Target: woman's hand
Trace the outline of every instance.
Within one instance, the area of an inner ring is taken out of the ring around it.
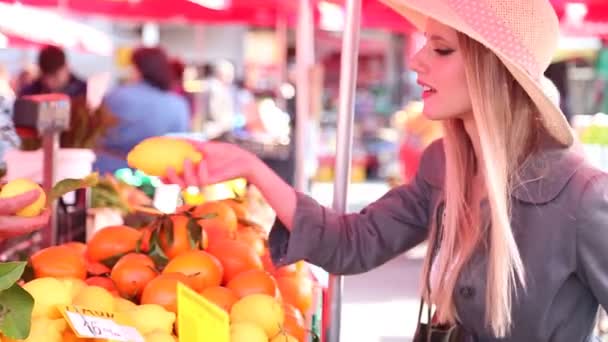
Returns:
[[[39,229],[48,224],[49,218],[49,211],[47,210],[43,211],[39,216],[33,217],[23,217],[15,216],[15,213],[21,209],[35,202],[39,195],[40,195],[39,190],[32,190],[23,194],[8,198],[0,198],[0,240],[26,234]]]
[[[212,142],[191,142],[203,155],[202,161],[198,165],[194,165],[187,159],[184,165],[184,173],[179,177],[174,170],[168,170],[167,183],[177,184],[182,187],[191,186],[204,186],[242,177],[246,179],[258,188],[268,203],[274,210],[279,218],[287,228],[291,229],[297,200],[295,191],[272,170],[255,155],[232,144]]]

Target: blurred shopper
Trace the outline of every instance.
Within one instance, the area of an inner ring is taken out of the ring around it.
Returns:
[[[119,121],[118,125],[111,129],[98,148],[95,169],[101,172],[113,172],[118,169],[127,167],[126,155],[131,148],[141,141],[149,137],[189,131],[189,109],[186,100],[173,92],[173,72],[168,58],[163,49],[157,48],[138,48],[132,56],[133,70],[130,83],[116,88],[107,95],[104,102]]]
[[[73,97],[86,96],[87,87],[85,82],[76,77],[70,70],[67,64],[66,55],[62,48],[55,46],[46,46],[40,52],[38,58],[38,65],[40,72],[40,76],[32,83],[26,86],[19,91],[19,96],[44,94],[49,93],[62,93]]]
[[[568,64],[565,60],[551,64],[545,73],[546,77],[553,82],[559,93],[560,101],[560,108],[564,114],[569,123],[572,123],[572,117],[573,115],[570,109],[569,95]]]
[[[13,106],[15,99],[15,94],[10,84],[10,77],[8,72],[5,67],[0,65],[0,177],[4,176],[6,169],[6,164],[4,159],[4,155],[8,149],[19,147],[20,139],[16,133],[13,121]]]
[[[237,94],[236,87],[234,83],[235,77],[235,70],[233,64],[227,60],[223,60],[214,65],[214,77],[208,81],[208,93],[209,109],[203,129],[210,137],[215,137],[232,131],[235,125],[237,98]]]
[[[177,58],[174,58],[171,62],[171,67],[173,74],[173,86],[172,88],[175,93],[185,98],[189,106],[190,114],[192,117],[194,113],[194,103],[192,94],[187,92],[184,86],[184,78],[185,66],[183,62]]]

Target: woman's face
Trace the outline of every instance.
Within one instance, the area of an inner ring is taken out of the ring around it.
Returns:
[[[465,119],[472,114],[472,107],[467,85],[463,57],[459,45],[457,31],[430,18],[427,22],[425,34],[427,41],[420,51],[416,53],[411,62],[411,66],[418,76],[418,82],[423,88],[424,115],[431,120],[441,120],[457,118]]]

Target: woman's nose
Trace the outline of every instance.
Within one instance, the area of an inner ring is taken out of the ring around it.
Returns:
[[[422,59],[422,49],[417,52],[414,55],[411,59],[410,64],[411,69],[415,72],[419,74],[421,74],[425,72],[427,68]]]

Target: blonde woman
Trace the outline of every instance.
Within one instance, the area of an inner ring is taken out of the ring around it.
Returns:
[[[468,341],[567,342],[591,340],[598,305],[608,305],[608,177],[585,162],[578,150],[575,139],[557,104],[554,90],[542,76],[550,62],[558,41],[558,20],[549,0],[387,0],[389,4],[424,31],[429,41],[413,58],[412,65],[424,90],[424,115],[444,123],[444,138],[425,149],[416,178],[411,183],[393,190],[358,214],[341,215],[321,206],[305,195],[296,193],[253,156],[233,146],[213,144],[199,145],[206,158],[198,167],[188,164],[183,177],[170,177],[172,181],[184,184],[211,183],[238,176],[246,177],[259,188],[277,213],[279,221],[270,234],[271,253],[276,264],[283,265],[304,259],[337,274],[350,274],[368,271],[429,238],[430,245],[423,276],[423,297],[435,305],[434,324],[457,328],[451,340]]]

